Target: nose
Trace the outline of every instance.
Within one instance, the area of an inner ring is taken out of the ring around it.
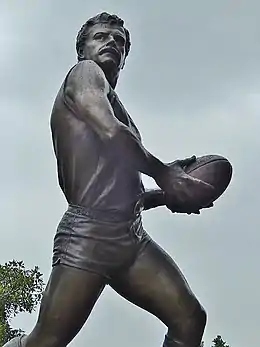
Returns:
[[[107,45],[114,46],[116,46],[116,43],[114,39],[113,35],[109,35],[108,38]]]

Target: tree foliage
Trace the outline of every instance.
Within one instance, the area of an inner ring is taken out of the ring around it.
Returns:
[[[212,341],[213,343],[214,344],[210,347],[229,347],[231,346],[227,345],[225,341],[223,341],[222,337],[220,335],[216,335],[218,336]],[[202,340],[200,347],[205,347],[205,345],[203,341]]]
[[[229,347],[231,346],[227,345],[225,341],[223,341],[222,337],[220,335],[216,335],[218,336],[213,340],[213,344],[214,343],[212,347]]]
[[[36,265],[33,269],[26,269],[22,261],[19,262],[14,260],[0,266],[0,346],[1,346],[10,339],[23,333],[21,329],[17,330],[12,328],[10,325],[10,320],[16,316],[20,312],[26,312],[30,313],[34,310],[41,299],[43,284],[42,275]]]

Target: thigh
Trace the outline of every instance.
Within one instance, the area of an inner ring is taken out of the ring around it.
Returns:
[[[100,275],[60,264],[54,267],[53,269],[43,297],[40,309],[39,316],[36,326],[32,333],[27,337],[26,347],[65,347],[76,335],[90,314],[95,303],[105,286],[105,279]]]
[[[150,241],[138,256],[133,264],[127,271],[113,279],[110,284],[113,289],[128,300],[159,318],[165,325],[169,326],[178,322],[192,315],[198,306],[198,302],[195,297],[185,278],[176,264],[170,256],[159,246],[154,241]]]

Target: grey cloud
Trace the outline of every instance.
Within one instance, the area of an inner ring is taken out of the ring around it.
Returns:
[[[260,165],[258,160],[260,95],[259,63],[260,53],[258,41],[260,26],[258,18],[260,7],[259,1],[202,1],[162,2],[134,1],[130,3],[100,0],[99,4],[77,1],[76,6],[69,2],[57,1],[12,1],[2,0],[0,7],[0,39],[3,50],[0,57],[0,95],[1,115],[0,119],[1,189],[1,263],[12,258],[25,260],[27,266],[39,265],[47,281],[51,263],[52,241],[58,221],[67,206],[57,185],[56,170],[49,129],[49,115],[55,95],[69,67],[75,63],[75,36],[82,23],[90,16],[102,10],[116,12],[124,18],[132,36],[132,49],[118,87],[118,93],[141,129],[146,147],[165,161],[194,154],[219,153],[228,157],[234,166],[234,179],[229,189],[210,211],[206,211],[199,217],[173,216],[163,208],[144,214],[144,223],[147,230],[175,259],[208,312],[208,322],[205,338],[207,347],[216,334],[221,333],[232,347],[256,346],[258,341],[259,311],[259,226],[258,209],[260,205],[258,176]],[[165,329],[155,318],[133,306],[108,289],[102,297],[89,321],[71,345],[80,347],[86,345],[101,346],[105,345],[124,346],[160,346]],[[14,320],[15,325],[30,331],[37,317],[36,313],[30,316],[23,313]],[[145,184],[151,188],[155,183],[144,177]]]

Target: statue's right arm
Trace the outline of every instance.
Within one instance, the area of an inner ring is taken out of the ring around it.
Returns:
[[[109,85],[101,68],[94,61],[82,61],[75,66],[70,73],[67,79],[64,88],[64,96],[71,109],[73,110],[75,115],[92,127],[99,137],[107,146],[111,146],[110,155],[117,156],[119,160],[123,161],[135,169],[155,179],[155,181],[167,171],[167,166],[145,149],[141,142],[132,131],[115,117],[113,110],[107,96],[109,91]]]

